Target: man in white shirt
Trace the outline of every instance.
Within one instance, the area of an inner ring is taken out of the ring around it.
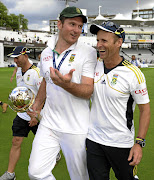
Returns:
[[[135,55],[132,55],[132,59],[131,63],[139,68],[141,68],[141,63],[136,59]]]
[[[14,170],[18,161],[20,157],[21,145],[25,137],[28,137],[29,132],[32,131],[34,135],[35,134],[37,130],[38,126],[38,121],[35,117],[31,119],[31,118],[26,112],[20,113],[18,112],[13,122],[12,130],[13,132],[12,146],[10,151],[8,169],[0,178],[0,180],[14,180],[16,179]],[[42,78],[40,75],[40,70],[29,62],[28,55],[30,52],[28,48],[21,46],[19,46],[14,49],[12,53],[7,56],[14,58],[14,62],[16,63],[18,68],[16,74],[17,87],[18,86],[23,86],[28,88],[32,90],[32,91],[35,95],[36,96],[40,85],[42,80]]]
[[[42,52],[41,57],[40,68],[43,79],[34,105],[32,110],[36,111],[42,101],[46,98],[42,119],[38,128],[38,130],[33,142],[32,150],[29,162],[29,176],[31,180],[37,179],[52,180],[56,180],[52,173],[52,169],[54,168],[56,161],[56,156],[61,148],[65,158],[69,175],[72,180],[89,180],[86,163],[86,155],[85,140],[87,135],[89,123],[89,99],[93,91],[93,83],[94,69],[97,59],[96,50],[88,45],[78,42],[78,39],[82,31],[82,25],[88,21],[82,13],[80,9],[75,7],[66,7],[60,14],[60,19],[58,22],[59,35],[53,37],[48,41],[47,48]]]
[[[93,24],[90,28],[91,34],[97,34],[97,47],[102,61],[98,61],[95,69],[94,90],[90,119],[91,120],[87,139],[86,143],[87,147],[87,157],[89,177],[93,180],[108,180],[109,178],[110,169],[112,168],[118,180],[133,180],[134,178],[133,172],[137,164],[141,161],[142,155],[142,149],[145,145],[145,137],[149,126],[150,118],[150,111],[149,98],[146,86],[145,78],[140,69],[130,63],[119,55],[120,48],[125,39],[125,34],[124,30],[112,22],[103,22],[102,25]],[[135,104],[138,104],[140,113],[138,134],[136,139],[136,143],[134,145],[134,128],[133,113],[135,108]]]

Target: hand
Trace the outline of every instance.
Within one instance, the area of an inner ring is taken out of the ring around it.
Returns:
[[[38,124],[38,120],[35,118],[30,118],[32,119],[28,122],[30,127],[34,126]]]
[[[75,70],[76,69],[71,69],[68,74],[64,75],[61,74],[58,70],[51,67],[50,68],[50,76],[54,84],[59,85],[57,86],[63,87],[67,86],[71,81],[73,74],[73,73]]]
[[[131,148],[130,153],[128,159],[128,161],[131,161],[133,158],[133,161],[129,163],[129,165],[134,166],[139,164],[142,158],[142,149],[140,145],[138,144],[133,144],[135,145]]]
[[[37,111],[33,111],[33,108],[32,110],[28,110],[27,113],[31,118],[36,118],[38,115],[37,116],[38,112]]]
[[[13,77],[11,77],[10,80],[11,83],[13,81]]]
[[[31,117],[32,120],[34,118],[38,120],[38,118],[40,115],[40,111],[37,111],[35,105],[36,104],[32,105],[32,107],[30,107],[28,111],[27,110],[27,114]]]

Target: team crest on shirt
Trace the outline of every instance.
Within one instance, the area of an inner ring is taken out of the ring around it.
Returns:
[[[114,74],[112,78],[111,85],[115,85],[117,82],[118,75],[116,74]]]
[[[30,75],[27,76],[27,81],[29,81],[30,77]]]
[[[75,59],[76,54],[72,54],[69,60],[70,64],[72,62],[74,62],[74,57]]]

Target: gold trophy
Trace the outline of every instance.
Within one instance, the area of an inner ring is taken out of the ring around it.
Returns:
[[[35,98],[35,95],[34,94],[29,88],[25,87],[17,87],[12,90],[12,91],[9,95],[8,102],[9,106],[13,111],[18,112],[27,112],[25,111],[30,110],[30,108],[34,102]]]

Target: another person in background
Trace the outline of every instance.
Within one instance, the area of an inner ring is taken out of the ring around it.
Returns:
[[[132,55],[132,59],[131,63],[139,68],[141,68],[141,64],[140,64],[139,60],[136,59],[135,55]]]
[[[0,106],[2,107],[2,111],[4,114],[7,110],[8,104],[1,101],[0,100]]]
[[[15,170],[16,165],[20,157],[21,149],[21,145],[25,137],[28,137],[29,132],[32,131],[34,135],[35,134],[37,130],[38,125],[38,121],[35,116],[31,119],[29,115],[25,112],[23,113],[17,113],[17,115],[13,121],[13,124],[12,129],[13,133],[12,146],[10,151],[8,168],[6,172],[0,177],[0,180],[14,180],[16,179],[14,170]],[[42,78],[39,73],[40,73],[39,68],[33,65],[29,62],[28,55],[30,52],[28,48],[21,46],[19,46],[14,49],[12,53],[7,56],[14,58],[14,62],[16,63],[18,68],[16,74],[17,87],[18,86],[22,86],[30,88],[36,96],[37,93],[42,80]],[[42,104],[40,107],[39,111],[41,111]]]
[[[97,61],[97,65],[95,70],[94,91],[90,119],[90,125],[86,143],[87,147],[87,160],[89,176],[91,180],[109,180],[110,169],[112,168],[118,180],[132,180],[139,178],[133,174],[136,167],[134,167],[140,163],[142,156],[142,149],[145,145],[145,139],[150,121],[150,111],[149,98],[147,90],[145,78],[142,72],[135,66],[130,63],[118,54],[125,39],[125,34],[124,30],[112,22],[105,22],[100,25],[95,24],[91,25],[90,30],[91,34],[97,34],[97,47],[102,61]],[[138,105],[140,114],[139,117],[139,127],[136,139],[134,145],[134,137],[135,133],[133,115],[136,103]]]
[[[12,82],[15,75],[16,75],[18,68],[19,67],[15,67],[15,68],[12,75],[10,79],[10,82]],[[33,64],[33,61],[29,59],[28,59],[31,64]]]
[[[85,140],[87,136],[89,121],[89,115],[90,111],[89,106],[89,99],[93,91],[93,85],[94,69],[97,59],[96,49],[78,41],[78,39],[82,31],[83,24],[87,22],[87,18],[82,13],[80,9],[75,7],[67,7],[60,13],[60,17],[57,25],[59,30],[59,34],[52,37],[48,42],[48,47],[41,53],[41,64],[40,68],[43,78],[35,103],[32,108],[36,112],[41,103],[46,99],[41,121],[33,143],[32,150],[29,162],[29,176],[31,180],[39,179],[50,180],[56,180],[52,173],[54,167],[56,162],[56,157],[61,148],[64,155],[71,180],[89,180],[86,163],[86,155]]]

